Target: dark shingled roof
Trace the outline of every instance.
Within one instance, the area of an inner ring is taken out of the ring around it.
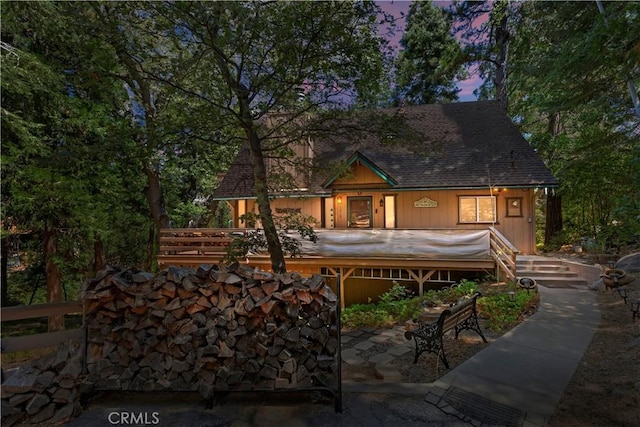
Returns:
[[[514,124],[495,101],[478,101],[474,102],[409,106],[401,108],[402,114],[409,125],[424,136],[424,142],[403,145],[395,141],[391,144],[385,144],[372,136],[356,142],[345,141],[341,143],[316,141],[314,145],[315,159],[318,164],[329,164],[347,161],[357,152],[383,174],[391,178],[396,184],[393,188],[404,189],[485,188],[489,185],[503,187],[556,187],[557,182],[540,157],[528,144]],[[254,197],[252,173],[247,149],[242,149],[213,196],[217,198]],[[323,184],[332,180],[331,172],[313,172],[310,187],[305,194],[330,194],[331,188],[324,188]],[[399,109],[390,109],[388,114],[397,114]]]

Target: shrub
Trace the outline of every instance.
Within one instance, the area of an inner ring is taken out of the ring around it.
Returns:
[[[411,292],[403,286],[395,283],[391,289],[380,297],[380,302],[373,304],[356,304],[346,308],[342,312],[341,318],[343,326],[347,328],[370,327],[376,328],[389,327],[416,317],[420,314],[424,306],[431,306],[455,304],[462,298],[470,296],[478,290],[478,285],[474,282],[463,280],[460,284],[440,290],[429,290],[421,297],[411,297]],[[521,316],[528,311],[537,302],[537,293],[528,293],[511,284],[506,289],[502,288],[496,293],[487,293],[477,301],[479,315],[487,319],[487,328],[499,332],[505,330],[520,320]],[[515,301],[510,301],[507,291],[515,291]]]

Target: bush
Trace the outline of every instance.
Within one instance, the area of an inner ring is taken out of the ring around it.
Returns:
[[[422,311],[424,306],[434,306],[455,304],[462,298],[468,297],[478,291],[478,285],[474,282],[463,280],[460,284],[440,290],[429,290],[421,297],[411,297],[411,292],[403,286],[394,282],[394,286],[387,292],[380,297],[380,302],[373,304],[356,304],[346,308],[342,312],[341,318],[343,326],[350,329],[361,327],[383,328],[395,325],[417,317]],[[503,331],[519,321],[522,315],[530,310],[537,300],[537,293],[528,293],[511,284],[505,289],[488,293],[477,300],[478,314],[487,319],[487,328],[497,332]],[[510,301],[508,291],[515,291],[515,301]]]

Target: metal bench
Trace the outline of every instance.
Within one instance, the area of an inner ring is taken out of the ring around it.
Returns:
[[[430,352],[438,355],[444,364],[446,368],[450,368],[446,356],[443,344],[443,335],[449,331],[454,330],[456,339],[462,330],[472,330],[479,334],[483,341],[487,343],[479,325],[477,316],[476,303],[477,298],[481,296],[480,292],[476,292],[469,298],[450,308],[444,310],[440,315],[436,321],[425,324],[418,321],[419,325],[417,329],[405,332],[405,338],[409,340],[413,339],[415,342],[415,353],[414,364],[417,363],[419,356],[425,352]]]

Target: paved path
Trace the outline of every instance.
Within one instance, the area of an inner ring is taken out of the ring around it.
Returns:
[[[357,365],[372,362],[383,380],[374,382],[343,382],[343,414],[336,413],[330,400],[314,402],[308,399],[230,394],[224,403],[206,411],[197,400],[185,401],[173,396],[163,402],[155,393],[141,402],[115,395],[111,400],[93,401],[91,409],[69,424],[73,426],[109,426],[108,415],[114,412],[157,411],[161,426],[247,426],[274,427],[359,426],[368,427],[393,425],[404,426],[441,426],[451,427],[493,425],[543,426],[547,424],[593,336],[600,319],[594,292],[572,289],[552,289],[540,287],[541,306],[534,315],[435,382],[428,384],[399,383],[400,373],[388,363],[395,355],[412,350],[410,341],[403,339],[404,327],[398,327],[388,330],[363,330],[343,335],[342,363]],[[393,343],[385,353],[376,355],[366,360],[362,356],[366,349],[382,341]]]
[[[569,289],[555,289],[540,287],[541,305],[534,315],[483,350],[435,382],[427,396],[427,401],[454,415],[463,414],[487,423],[513,424],[527,426],[542,426],[548,423],[594,334],[600,320],[600,313],[595,299],[596,295],[592,291]]]

